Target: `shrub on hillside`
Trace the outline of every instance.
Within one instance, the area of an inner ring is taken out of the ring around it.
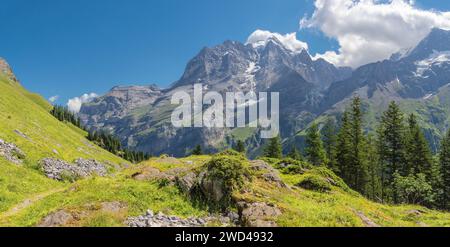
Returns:
[[[210,178],[219,179],[223,180],[224,184],[229,192],[234,190],[241,189],[244,184],[245,180],[251,177],[250,172],[248,168],[248,164],[246,160],[243,160],[238,157],[220,155],[212,158],[206,165],[207,173]]]
[[[314,174],[305,174],[303,178],[297,185],[298,186],[305,189],[320,192],[326,192],[331,191],[332,188],[330,182],[326,180],[326,179],[318,175]]]
[[[244,158],[245,157],[244,154],[232,149],[228,149],[226,150],[221,152],[215,155],[218,156],[235,156]]]
[[[306,170],[311,168],[312,167],[310,164],[289,158],[284,158],[284,159],[277,161],[274,165],[275,168],[280,170],[283,174],[301,174],[305,173]]]
[[[401,203],[412,204],[418,204],[426,206],[431,205],[434,201],[434,197],[433,190],[432,186],[428,183],[425,174],[410,175],[406,177],[402,176],[395,172],[394,177],[394,187]]]
[[[221,155],[216,155],[201,168],[198,182],[193,191],[193,196],[201,201],[206,202],[209,208],[222,210],[228,207],[233,203],[232,196],[233,192],[242,189],[246,181],[251,180],[251,174],[247,160],[242,158],[241,156]]]
[[[347,192],[352,192],[352,191],[349,186],[345,183],[343,179],[338,176],[332,171],[329,169],[325,167],[316,167],[312,169],[311,168],[310,173],[319,175],[320,176],[324,178],[328,181],[329,181],[331,185],[338,187]]]

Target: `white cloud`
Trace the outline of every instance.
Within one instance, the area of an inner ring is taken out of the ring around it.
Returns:
[[[299,52],[304,49],[308,49],[307,43],[298,40],[295,32],[283,35],[278,33],[273,33],[269,31],[261,30],[257,30],[251,34],[248,38],[246,44],[250,44],[255,47],[265,46],[269,40],[277,40],[287,49],[293,52]]]
[[[396,0],[383,1],[377,0],[315,0],[315,11],[310,18],[303,18],[300,23],[301,28],[318,28],[328,37],[336,39],[339,43],[340,47],[338,52],[330,51],[314,56],[317,58],[321,57],[337,65],[355,67],[372,62],[383,60],[398,51],[416,46],[434,27],[446,29],[450,29],[450,12],[440,12],[432,10],[423,10],[416,7],[414,1]]]
[[[92,101],[94,98],[98,97],[98,95],[94,93],[91,93],[87,94],[83,94],[82,96],[69,99],[67,105],[69,110],[75,113],[78,113],[80,110],[83,103],[87,103]]]
[[[55,96],[51,96],[48,100],[52,103],[53,103],[59,99],[59,95],[53,95]]]

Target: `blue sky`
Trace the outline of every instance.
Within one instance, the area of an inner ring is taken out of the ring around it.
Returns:
[[[69,98],[92,92],[102,94],[115,85],[156,83],[163,87],[168,85],[180,77],[186,64],[202,47],[215,45],[227,40],[234,40],[245,42],[248,36],[257,29],[263,29],[284,34],[298,31],[298,39],[308,42],[310,54],[322,53],[328,50],[338,51],[339,46],[336,40],[328,38],[318,29],[304,29],[299,32],[299,22],[302,17],[311,15],[314,10],[314,0],[196,0],[189,1],[179,0],[79,0],[75,1],[63,0],[0,0],[0,56],[8,61],[25,87],[46,97],[60,95],[58,103],[65,103]],[[416,1],[417,8],[443,10],[450,9],[450,2],[437,0]]]

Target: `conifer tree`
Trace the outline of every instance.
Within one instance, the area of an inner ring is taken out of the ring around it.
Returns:
[[[367,157],[368,179],[367,190],[366,194],[371,200],[378,201],[382,201],[382,187],[381,176],[382,172],[377,151],[377,142],[376,138],[373,134],[369,134],[367,138]]]
[[[440,173],[442,179],[442,183],[441,188],[442,186],[442,192],[439,200],[442,208],[447,210],[450,209],[450,129],[446,134],[446,135],[441,142],[440,155],[439,153]]]
[[[379,147],[380,162],[382,163],[384,192],[391,192],[393,201],[394,203],[398,203],[398,197],[397,193],[393,187],[395,173],[399,173],[404,177],[406,168],[405,127],[403,121],[403,114],[396,102],[391,102],[387,110],[382,117],[379,132],[379,139],[380,143]]]
[[[367,167],[365,147],[365,137],[363,131],[363,114],[361,108],[361,99],[357,96],[353,98],[351,106],[351,129],[350,133],[351,139],[351,147],[349,169],[350,175],[350,179],[348,182],[350,186],[361,193],[365,194],[368,177],[368,172]]]
[[[196,146],[192,152],[192,155],[202,155],[203,151],[202,153],[202,149],[201,145],[196,145]]]
[[[336,154],[336,158],[338,165],[338,169],[337,174],[345,181],[350,181],[350,175],[349,166],[351,162],[350,158],[351,148],[351,128],[350,115],[348,111],[345,111],[343,114],[339,131],[338,136]]]
[[[308,130],[307,132],[306,141],[306,150],[305,150],[308,161],[314,165],[318,166],[324,164],[326,161],[325,153],[318,126],[317,124],[313,124]]]
[[[242,140],[238,140],[234,148],[235,150],[236,151],[242,153],[246,153],[246,150],[244,142]]]
[[[326,155],[327,161],[327,167],[336,172],[339,171],[337,165],[337,152],[336,147],[337,143],[336,126],[335,120],[332,118],[328,118],[322,130],[323,136],[324,147]]]
[[[299,161],[302,161],[303,160],[302,156],[299,151],[295,145],[292,145],[292,147],[290,151],[287,156],[292,159]]]
[[[270,139],[269,142],[264,151],[264,156],[267,157],[272,158],[276,158],[281,159],[283,156],[282,151],[282,147],[280,135]]]
[[[424,135],[417,122],[415,115],[411,114],[408,119],[407,147],[406,150],[407,165],[404,173],[415,175],[419,173],[425,174],[427,181],[431,181],[432,171],[432,167],[433,163],[432,154],[427,141]]]

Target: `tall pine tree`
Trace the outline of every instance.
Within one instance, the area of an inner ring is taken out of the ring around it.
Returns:
[[[236,151],[242,153],[246,153],[246,150],[244,142],[242,140],[238,140],[234,148],[235,150]]]
[[[405,172],[409,175],[413,174],[414,175],[421,173],[425,174],[426,178],[430,183],[432,176],[432,167],[433,163],[432,154],[427,141],[422,131],[417,122],[417,120],[414,114],[411,114],[408,119],[408,126],[406,156],[407,160],[407,164]]]
[[[272,158],[276,158],[281,159],[283,156],[282,151],[282,147],[280,135],[270,139],[269,142],[264,151],[264,156],[267,157]]]
[[[388,198],[390,194],[394,203],[398,203],[398,197],[397,193],[393,187],[394,183],[394,174],[399,173],[404,176],[406,168],[406,155],[405,128],[403,120],[403,114],[396,102],[391,102],[389,105],[388,110],[383,114],[378,132],[379,136],[379,140],[378,151],[383,172],[382,176],[383,182],[383,200]]]
[[[365,137],[363,131],[363,115],[361,107],[361,99],[357,96],[353,98],[351,106],[351,129],[350,133],[351,139],[351,147],[349,168],[350,178],[348,182],[350,186],[361,193],[365,194],[368,177],[368,172],[367,167],[365,147]]]
[[[298,161],[302,161],[303,159],[301,154],[295,145],[292,145],[291,149],[287,156],[290,158]]]
[[[440,166],[440,172],[442,180],[442,192],[439,200],[441,205],[443,209],[450,209],[450,130],[449,130],[444,138],[441,143],[441,147],[439,156]]]
[[[351,148],[351,121],[349,112],[345,111],[343,114],[338,135],[337,147],[336,152],[336,158],[338,165],[338,169],[337,174],[346,181],[350,181],[350,175],[349,166],[351,162],[350,158]]]
[[[372,200],[377,201],[381,201],[382,195],[382,187],[381,176],[382,172],[377,151],[377,142],[376,138],[373,134],[369,134],[367,138],[367,158],[368,178],[368,182],[367,187],[366,196]]]
[[[324,164],[326,160],[325,153],[318,126],[317,124],[313,124],[307,131],[306,142],[306,149],[305,151],[308,161],[314,165],[318,166]]]
[[[336,172],[340,171],[339,170],[337,166],[337,154],[336,147],[337,143],[336,126],[335,120],[332,118],[328,118],[322,130],[323,136],[323,140],[327,161],[327,167]]]

